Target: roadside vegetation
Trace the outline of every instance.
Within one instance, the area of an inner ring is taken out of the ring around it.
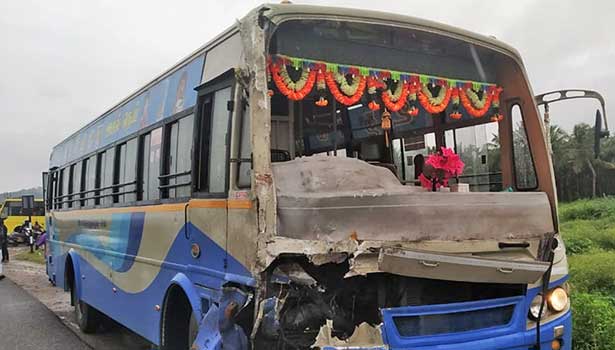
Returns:
[[[45,264],[44,250],[36,250],[32,253],[30,253],[29,249],[27,250],[23,250],[16,254],[13,258],[17,260],[27,261],[39,264]]]
[[[570,268],[570,282],[572,294],[573,323],[573,349],[580,350],[615,349],[615,197],[599,199],[574,201],[560,206],[560,228],[566,244]]]

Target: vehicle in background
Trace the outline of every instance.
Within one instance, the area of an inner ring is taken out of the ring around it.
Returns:
[[[223,33],[56,146],[51,154],[46,191],[50,281],[70,292],[81,330],[93,332],[104,317],[112,318],[164,350],[247,348],[339,349],[570,349],[572,324],[567,285],[568,269],[564,244],[558,233],[557,204],[552,168],[542,122],[518,51],[494,39],[437,23],[399,15],[351,9],[282,4],[260,6]],[[427,157],[444,147],[456,152],[466,165],[463,175],[451,179],[450,188],[469,188],[469,192],[431,191],[421,186]]]
[[[4,223],[7,227],[10,236],[13,232],[19,231],[24,222],[30,218],[27,210],[23,209],[22,204],[22,198],[7,198],[0,208],[0,216],[6,219]],[[34,199],[34,208],[31,214],[32,224],[38,222],[44,229],[45,221],[45,214],[44,199]]]

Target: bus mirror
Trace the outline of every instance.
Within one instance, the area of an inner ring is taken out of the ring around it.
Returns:
[[[598,158],[600,153],[600,140],[605,137],[606,137],[610,136],[608,130],[603,130],[602,127],[602,116],[600,110],[596,110],[595,122],[594,129],[594,154],[595,158]]]

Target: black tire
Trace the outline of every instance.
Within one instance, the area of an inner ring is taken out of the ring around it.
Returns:
[[[172,303],[165,305],[165,309],[163,313],[161,332],[161,350],[190,350],[192,344],[196,339],[198,331],[198,321],[193,312],[190,304],[186,297],[183,296],[176,299]]]
[[[94,333],[98,329],[100,325],[102,320],[102,316],[99,311],[93,308],[86,303],[78,299],[75,290],[74,283],[70,290],[71,294],[71,299],[73,303],[74,307],[75,320],[79,326],[80,330],[84,333]]]

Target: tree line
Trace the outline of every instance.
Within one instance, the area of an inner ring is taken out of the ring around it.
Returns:
[[[598,158],[595,157],[594,148],[594,128],[588,124],[582,123],[574,126],[573,130],[569,133],[556,125],[550,125],[550,139],[552,150],[552,156],[559,200],[567,202],[583,198],[592,198],[595,192],[596,196],[615,195],[615,138],[606,138],[601,140],[600,152]]]

